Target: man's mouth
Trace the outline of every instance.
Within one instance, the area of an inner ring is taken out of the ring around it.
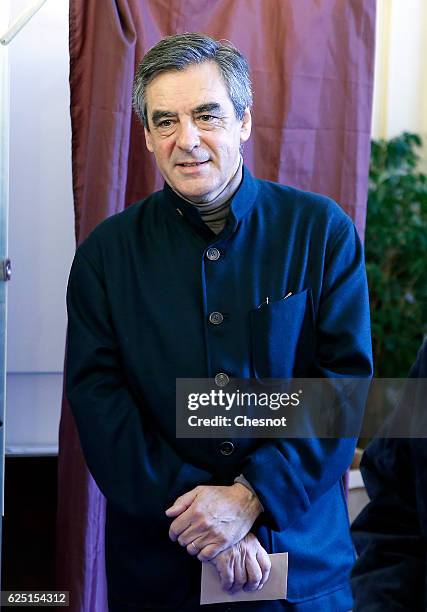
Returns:
[[[207,163],[211,160],[205,160],[207,161],[199,162],[190,162],[178,163],[177,165],[184,167],[196,167]]]

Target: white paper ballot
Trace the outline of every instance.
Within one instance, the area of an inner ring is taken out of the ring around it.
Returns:
[[[277,553],[269,555],[271,562],[271,569],[269,577],[261,590],[252,592],[246,592],[241,590],[234,594],[230,594],[223,590],[221,584],[218,572],[214,566],[209,563],[202,563],[201,588],[200,605],[215,603],[239,601],[271,600],[282,599],[286,599],[287,589],[288,559],[288,553]]]

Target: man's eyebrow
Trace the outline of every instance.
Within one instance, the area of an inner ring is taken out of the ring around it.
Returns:
[[[221,106],[219,103],[213,102],[209,102],[211,103],[207,103],[197,106],[199,107],[194,108],[192,112],[196,114],[207,112],[217,111],[221,110]]]
[[[152,114],[152,123],[156,125],[161,119],[168,118],[176,117],[176,113],[174,113],[170,111],[164,110],[166,111],[159,110],[155,110]]]
[[[193,114],[208,113],[206,112],[218,111],[222,110],[220,104],[216,102],[208,102],[210,103],[205,103],[194,108],[192,111]],[[154,110],[151,118],[154,125],[157,125],[162,119],[169,118],[174,118],[178,115],[171,111],[165,110]]]

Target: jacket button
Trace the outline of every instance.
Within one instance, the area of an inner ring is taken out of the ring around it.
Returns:
[[[223,441],[219,446],[220,451],[222,455],[227,456],[231,455],[234,452],[235,448],[233,442],[229,441]]]
[[[213,247],[209,247],[206,253],[207,258],[211,261],[215,261],[219,259],[220,257],[220,252],[217,248]]]
[[[229,382],[229,376],[226,374],[221,372],[215,375],[215,382],[217,386],[221,387],[225,387]]]
[[[209,321],[214,325],[218,325],[222,323],[224,319],[222,313],[218,312],[211,312],[209,316]]]

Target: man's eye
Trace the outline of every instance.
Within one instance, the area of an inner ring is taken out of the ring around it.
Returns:
[[[216,117],[212,115],[204,114],[206,115],[202,115],[198,118],[200,119],[207,122],[211,121],[216,119]]]
[[[170,120],[164,120],[158,123],[158,127],[170,127],[170,126],[172,123],[172,121]]]

